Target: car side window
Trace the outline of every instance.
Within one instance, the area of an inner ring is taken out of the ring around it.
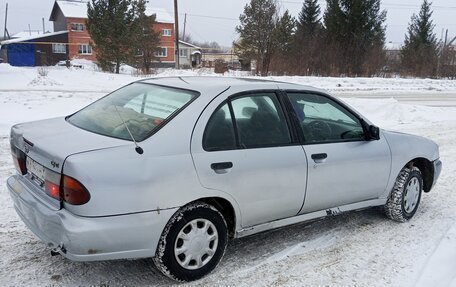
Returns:
[[[209,151],[226,150],[238,148],[244,148],[267,147],[277,145],[282,145],[291,143],[291,137],[285,117],[278,99],[275,93],[268,93],[250,94],[246,96],[237,97],[221,105],[212,115],[208,121],[203,137],[203,146],[204,150]],[[230,105],[234,116],[234,120],[231,118]]]
[[[239,142],[240,147],[244,148],[268,146],[288,144],[291,140],[290,133],[281,106],[275,93],[258,93],[233,99],[231,103],[235,119]]]
[[[349,111],[338,103],[327,97],[321,95],[306,93],[293,93],[287,93],[292,106],[303,133],[305,142],[310,143],[340,142],[361,140],[365,139],[364,131],[359,119]]]
[[[231,116],[230,114],[229,107],[227,102],[215,111],[208,121],[205,132],[203,138],[203,148],[208,151],[224,150],[228,149],[232,149],[236,148],[235,134]]]

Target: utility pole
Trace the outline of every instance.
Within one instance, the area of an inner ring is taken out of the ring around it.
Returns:
[[[446,29],[445,38],[444,40],[442,49],[438,59],[437,66],[437,76],[440,76],[441,68],[441,67],[445,65],[445,54],[447,47],[448,33],[448,29]]]
[[[178,69],[180,68],[179,61],[179,32],[178,9],[178,0],[174,0],[174,8],[175,26],[175,53],[176,69]]]
[[[6,3],[5,17],[5,21],[4,32],[3,39],[7,39],[8,36],[8,40],[10,38],[9,33],[7,29],[7,24],[8,8],[8,3]]]
[[[183,37],[183,41],[185,41],[186,27],[186,21],[187,15],[185,12],[184,22],[183,35],[182,39]]]
[[[42,20],[43,32],[44,35],[46,33],[45,28],[45,21],[43,16]]]

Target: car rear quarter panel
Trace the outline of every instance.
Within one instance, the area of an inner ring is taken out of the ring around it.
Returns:
[[[75,214],[83,216],[107,216],[173,208],[182,206],[197,199],[209,197],[220,197],[229,201],[233,206],[236,216],[240,216],[238,208],[233,198],[223,192],[203,188],[198,179],[190,153],[190,140],[194,125],[207,101],[202,95],[153,136],[139,144],[145,152],[141,155],[137,153],[133,144],[71,155],[65,161],[63,169],[64,174],[74,177],[78,180],[87,188],[91,195],[90,201],[84,205],[76,206],[66,204],[65,208]]]
[[[387,131],[382,131],[382,135],[386,138],[390,147],[392,157],[391,176],[387,188],[383,197],[387,198],[393,187],[397,177],[403,167],[412,160],[418,158],[424,158],[430,161],[433,161],[439,158],[439,148],[437,144],[431,140],[418,136],[402,133]]]

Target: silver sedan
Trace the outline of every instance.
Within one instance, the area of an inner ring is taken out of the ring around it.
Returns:
[[[123,87],[70,116],[14,125],[11,130],[11,150],[17,173],[6,182],[18,214],[29,228],[50,248],[53,255],[60,254],[72,260],[83,261],[153,257],[156,266],[166,275],[175,280],[188,281],[200,278],[213,270],[222,258],[229,238],[241,237],[295,223],[358,209],[383,205],[387,217],[402,223],[413,217],[419,205],[422,193],[432,189],[441,171],[438,146],[430,140],[416,136],[381,130],[344,103],[315,88],[287,83],[247,79],[204,77],[180,77],[142,80]]]

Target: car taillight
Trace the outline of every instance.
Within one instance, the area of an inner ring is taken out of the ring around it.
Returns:
[[[46,169],[45,174],[44,189],[45,193],[55,199],[60,200],[61,200],[60,192],[60,188],[59,184],[60,180],[60,174],[52,171],[48,169]]]
[[[73,178],[65,175],[63,175],[62,185],[62,189],[63,201],[69,203],[73,205],[81,205],[87,203],[90,199],[90,194],[88,191],[80,182]]]
[[[25,153],[20,150],[16,147],[12,145],[11,147],[11,151],[13,160],[13,162],[17,171],[23,175],[24,175],[27,173],[26,162],[26,157]]]

